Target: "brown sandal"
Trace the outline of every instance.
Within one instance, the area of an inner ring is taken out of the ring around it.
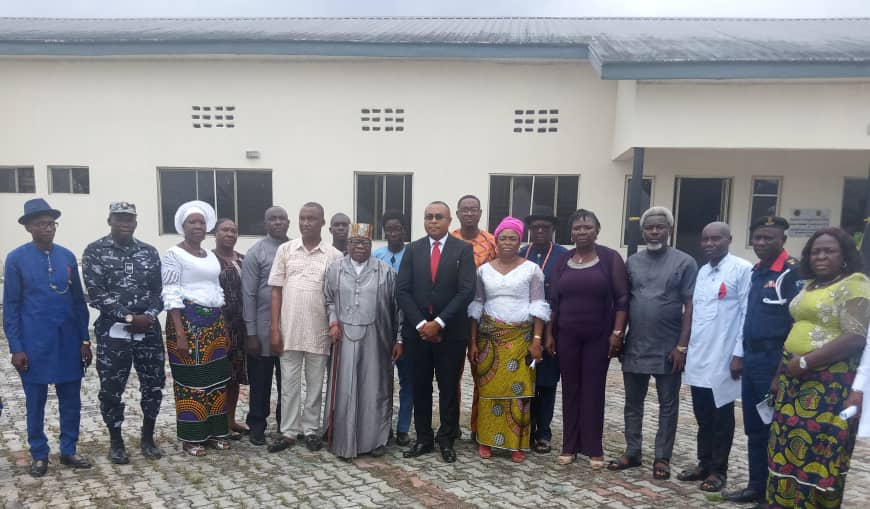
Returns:
[[[210,439],[205,442],[207,446],[217,450],[227,450],[231,448],[230,443],[225,440],[221,439]]]
[[[207,455],[205,447],[199,444],[194,444],[184,443],[183,447],[183,451],[188,454],[195,457],[199,457]]]

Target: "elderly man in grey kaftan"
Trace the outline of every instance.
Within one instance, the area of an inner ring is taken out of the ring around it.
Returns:
[[[348,255],[331,265],[327,272],[324,288],[330,323],[330,335],[334,341],[332,375],[328,387],[329,450],[339,457],[348,459],[367,453],[377,456],[383,455],[390,433],[393,402],[393,362],[401,356],[403,351],[402,342],[398,335],[400,318],[395,296],[395,274],[388,264],[371,256],[371,224],[352,224]]]

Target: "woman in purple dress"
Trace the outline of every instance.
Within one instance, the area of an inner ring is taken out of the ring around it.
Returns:
[[[626,321],[629,296],[628,280],[623,259],[617,251],[595,244],[601,225],[594,213],[581,209],[573,213],[569,220],[575,248],[564,254],[555,264],[551,278],[550,299],[552,314],[547,330],[545,348],[549,354],[557,358],[562,375],[563,439],[562,452],[556,462],[565,465],[575,462],[578,453],[588,456],[593,470],[604,467],[602,440],[603,431],[606,377],[610,358],[620,354]]]

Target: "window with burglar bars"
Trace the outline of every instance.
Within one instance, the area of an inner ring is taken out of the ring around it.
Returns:
[[[489,231],[493,230],[503,218],[509,215],[522,219],[529,215],[535,207],[546,207],[554,211],[560,222],[556,229],[555,240],[560,244],[571,244],[570,227],[567,223],[568,218],[577,208],[579,188],[579,175],[490,175],[490,186],[489,211],[488,219]]]
[[[778,215],[779,207],[779,200],[781,187],[782,177],[759,177],[757,176],[752,178],[752,189],[750,215],[747,227],[747,246],[751,246],[751,234],[749,227],[755,219],[765,216],[774,216]]]
[[[89,168],[82,166],[49,166],[49,171],[50,193],[89,194]]]
[[[239,234],[256,236],[265,234],[263,222],[265,210],[272,205],[272,175],[271,170],[200,169],[176,168],[159,168],[161,224],[161,234],[175,234],[174,216],[178,207],[185,202],[198,199],[207,202],[215,208],[218,218],[229,218],[237,223]]]
[[[638,228],[638,245],[646,245],[640,232],[639,220],[633,223],[629,222],[629,191],[632,179],[630,176],[626,176],[624,189],[623,212],[623,226],[622,245],[626,247],[629,243],[629,228]],[[641,201],[640,214],[651,206],[651,200],[653,184],[653,177],[643,177],[641,188]]]
[[[34,170],[33,166],[25,167],[0,166],[0,193],[35,193],[35,181]]]
[[[382,173],[375,173],[355,172],[355,214],[356,222],[374,224],[373,240],[384,240],[382,218],[385,211],[397,211],[403,213],[404,239],[407,242],[411,240],[412,174]]]

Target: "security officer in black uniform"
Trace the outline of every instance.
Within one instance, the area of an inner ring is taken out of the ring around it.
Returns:
[[[750,227],[751,242],[759,261],[753,269],[743,333],[743,356],[733,356],[731,365],[732,377],[736,378],[742,376],[742,401],[744,428],[748,441],[749,482],[747,488],[723,492],[722,497],[735,503],[764,502],[768,471],[767,460],[767,449],[770,426],[762,422],[755,406],[765,398],[782,357],[783,345],[792,325],[789,304],[802,288],[802,281],[799,271],[799,261],[789,255],[784,249],[789,223],[782,217],[766,216],[753,221]]]
[[[143,420],[141,435],[141,451],[146,458],[155,459],[162,457],[162,450],[154,443],[153,433],[161,402],[165,380],[164,361],[164,347],[158,315],[163,310],[160,255],[154,247],[133,237],[137,224],[137,212],[134,203],[114,201],[109,208],[110,234],[88,245],[82,257],[83,276],[90,305],[101,312],[94,325],[97,344],[96,365],[100,380],[99,396],[101,413],[110,433],[110,449],[108,457],[113,464],[130,463],[121,433],[125,406],[122,399],[132,364],[135,368],[139,379]]]

